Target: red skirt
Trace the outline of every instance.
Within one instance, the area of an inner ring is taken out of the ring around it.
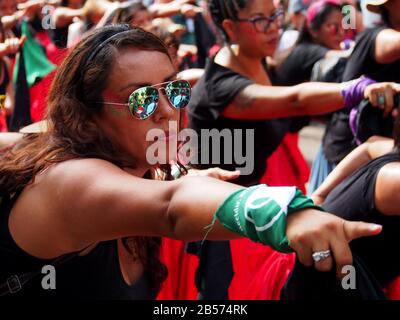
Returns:
[[[266,246],[255,243],[247,239],[230,241],[234,275],[229,291],[229,298],[235,300],[243,299],[254,300],[279,300],[281,290],[294,265],[295,254],[284,254],[277,252]],[[184,242],[167,239],[163,239],[161,259],[167,266],[169,270],[169,276],[157,299],[196,299],[197,292],[194,282],[195,271],[198,265],[198,258],[184,252]],[[298,139],[298,134],[288,134],[280,146],[268,160],[268,169],[261,182],[273,186],[298,186],[303,192],[310,173],[309,168],[297,145]]]

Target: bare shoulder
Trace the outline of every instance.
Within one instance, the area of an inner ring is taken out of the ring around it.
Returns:
[[[99,159],[90,158],[86,159],[77,159],[65,161],[54,165],[47,170],[42,174],[44,179],[48,179],[56,183],[67,181],[72,181],[75,183],[87,183],[87,178],[94,178],[99,176],[103,176],[119,174],[123,175],[126,174],[124,171],[115,165],[107,161]]]
[[[382,167],[378,174],[376,182],[375,191],[375,203],[378,210],[384,214],[389,215],[400,215],[400,162],[392,162]]]
[[[112,164],[105,161],[93,159],[83,159],[81,160],[71,160],[56,164],[36,176],[34,183],[27,186],[20,195],[12,209],[9,220],[9,228],[14,240],[25,251],[37,257],[46,258],[51,258],[67,252],[74,251],[81,248],[81,242],[72,242],[74,235],[71,231],[73,224],[79,230],[79,222],[72,213],[76,212],[77,217],[79,212],[90,212],[89,206],[94,193],[98,194],[97,182],[100,176],[105,177],[121,174],[122,170]]]

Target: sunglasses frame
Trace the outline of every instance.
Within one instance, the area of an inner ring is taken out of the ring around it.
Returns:
[[[132,99],[132,96],[139,90],[145,89],[148,88],[153,88],[157,90],[158,95],[157,100],[155,103],[156,105],[153,111],[149,114],[144,117],[139,116],[135,114],[134,107],[130,102],[126,103],[106,102],[108,101],[101,102],[104,104],[119,106],[126,106],[128,107],[131,114],[134,118],[141,120],[145,120],[149,118],[156,111],[158,107],[160,92],[160,90],[164,90],[164,93],[167,97],[167,99],[171,107],[175,109],[183,109],[188,106],[182,107],[184,108],[175,107],[170,98],[166,93],[167,87],[169,85],[176,82],[182,82],[186,83],[189,87],[183,89],[189,90],[189,100],[190,102],[191,92],[192,89],[190,84],[187,80],[177,79],[175,80],[169,81],[149,86],[141,87],[134,90],[129,96],[129,101],[133,100]],[[164,86],[162,86],[166,84],[168,85]],[[158,87],[160,88],[155,88]],[[182,88],[177,88],[180,89]]]

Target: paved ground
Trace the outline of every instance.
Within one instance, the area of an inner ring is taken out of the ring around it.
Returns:
[[[320,147],[324,131],[324,127],[318,124],[314,124],[303,129],[300,133],[300,142],[299,144],[303,154],[310,165],[310,167]]]

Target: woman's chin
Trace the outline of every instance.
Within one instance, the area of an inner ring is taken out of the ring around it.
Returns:
[[[273,57],[275,55],[276,49],[276,48],[269,48],[266,50],[264,50],[263,55],[263,57]]]

